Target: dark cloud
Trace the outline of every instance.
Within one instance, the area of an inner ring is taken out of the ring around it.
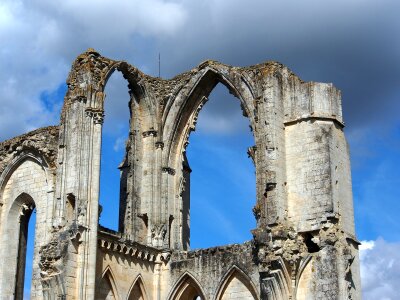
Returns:
[[[216,1],[204,1],[183,5],[189,14],[187,25],[171,38],[161,40],[158,45],[165,58],[163,62],[167,77],[195,65],[208,58],[216,59],[229,64],[238,65],[249,65],[268,60],[276,60],[285,64],[305,80],[332,82],[343,91],[344,115],[347,123],[351,128],[364,127],[373,122],[394,122],[398,120],[396,113],[400,108],[399,94],[400,62],[399,48],[400,22],[396,12],[400,11],[400,1],[323,1],[281,1],[277,3],[269,1],[230,1],[229,4]]]
[[[374,1],[311,1],[237,1],[169,1],[154,0],[143,3],[139,1],[115,1],[112,5],[95,1],[70,1],[57,4],[53,1],[41,0],[28,2],[4,1],[0,8],[0,37],[7,42],[2,48],[2,69],[10,71],[0,79],[4,84],[0,93],[1,101],[7,111],[13,111],[10,104],[15,97],[29,103],[31,117],[21,117],[15,134],[29,127],[30,118],[39,111],[43,116],[47,113],[38,96],[45,90],[53,91],[65,80],[69,66],[75,57],[87,48],[92,47],[109,57],[127,60],[151,75],[157,75],[157,53],[161,52],[163,77],[170,77],[197,65],[202,61],[209,58],[233,65],[245,66],[268,60],[276,60],[285,64],[305,80],[332,82],[342,90],[345,120],[351,130],[381,123],[392,124],[398,121],[396,113],[400,107],[399,95],[400,61],[400,20],[396,14],[400,9],[400,2],[394,0]],[[46,125],[46,119],[31,123],[32,127]],[[0,126],[5,129],[6,116],[1,114],[3,121]],[[14,87],[26,84],[26,89],[19,90]],[[14,86],[8,82],[11,77],[16,81]],[[54,117],[50,115],[48,122],[53,121]]]
[[[0,39],[2,43],[0,51],[0,141],[33,129],[58,122],[58,111],[49,110],[47,103],[42,98],[43,93],[52,94],[65,82],[70,66],[77,55],[91,46],[114,58],[131,60],[136,53],[133,39],[144,43],[144,38],[149,40],[160,35],[168,36],[174,33],[185,21],[186,15],[181,5],[160,0],[136,1],[117,0],[112,2],[101,2],[92,0],[84,1],[76,0],[57,2],[47,0],[25,1],[4,0],[0,2]],[[134,59],[138,66],[146,71],[146,66]],[[60,92],[57,102],[62,102],[63,96]]]

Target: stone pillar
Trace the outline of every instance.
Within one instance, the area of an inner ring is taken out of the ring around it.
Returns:
[[[90,175],[88,179],[89,186],[88,199],[88,206],[89,210],[87,216],[87,224],[89,224],[88,237],[88,248],[87,246],[88,254],[87,261],[85,264],[87,282],[84,289],[83,298],[81,299],[94,299],[95,293],[96,265],[97,243],[97,237],[99,214],[98,210],[99,206],[100,178],[101,148],[103,118],[104,114],[102,110],[90,111],[89,109],[89,115],[92,119],[91,129],[92,133],[91,150],[88,158],[91,163],[90,166]]]
[[[59,195],[59,219],[64,219],[65,212],[62,203],[66,202],[68,196],[73,195],[76,200],[76,220],[72,222],[82,233],[81,242],[78,249],[76,269],[76,285],[74,289],[77,299],[95,299],[95,282],[97,243],[99,195],[101,150],[102,123],[104,115],[102,107],[94,104],[103,102],[103,94],[91,92],[91,88],[87,88],[87,97],[81,97],[71,104],[67,113],[68,118],[63,125],[64,133],[60,143],[65,149],[62,164],[66,166],[59,169],[59,178],[57,195]],[[96,101],[88,101],[93,97]],[[67,265],[66,261],[62,264]]]

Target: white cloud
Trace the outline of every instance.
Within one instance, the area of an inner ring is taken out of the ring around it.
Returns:
[[[392,120],[395,116],[397,99],[382,100],[382,91],[393,91],[391,78],[398,78],[395,73],[398,60],[398,48],[383,46],[393,42],[391,31],[398,26],[397,9],[399,4],[393,0],[384,0],[380,6],[373,1],[350,1],[341,0],[323,4],[312,0],[277,2],[256,0],[249,3],[242,1],[216,1],[114,0],[61,1],[43,0],[28,1],[18,0],[2,0],[0,4],[0,39],[2,43],[0,51],[0,140],[33,128],[58,122],[57,108],[49,110],[40,99],[40,93],[57,89],[65,80],[72,61],[78,54],[91,47],[110,57],[127,60],[150,73],[156,70],[156,53],[162,52],[162,72],[169,76],[195,65],[205,58],[212,58],[238,65],[257,63],[267,59],[280,60],[305,74],[310,79],[340,82],[342,78],[352,77],[352,90],[358,90],[356,97],[346,94],[353,106],[368,113],[352,110],[352,117],[362,116],[363,121],[383,114],[375,112],[385,110]],[[217,118],[213,117],[211,124],[219,124],[216,129],[228,133],[232,128],[223,117]],[[369,105],[360,106],[355,101],[359,98],[368,99]],[[375,100],[368,86],[379,95],[379,102]],[[385,87],[373,86],[377,82]],[[344,72],[349,72],[347,76],[342,76]],[[368,65],[368,73],[364,68]]]
[[[244,132],[243,127],[246,131],[248,128],[248,122],[243,117],[235,115],[218,115],[207,113],[205,112],[201,117],[196,128],[205,132],[209,134],[233,134],[239,132]]]
[[[360,247],[359,245],[360,257],[361,260],[362,255],[366,255],[364,254],[368,252],[367,250],[371,250],[373,249],[375,245],[375,241],[371,240],[369,241],[362,241]]]
[[[124,149],[125,145],[126,138],[124,137],[120,137],[116,139],[114,144],[113,149],[116,152],[118,152]]]
[[[130,101],[129,91],[127,86],[128,84],[120,72],[115,72],[110,78],[106,86],[105,91],[106,96],[105,105],[105,121],[103,129],[104,133],[115,138],[122,136],[128,137],[130,112],[129,107],[129,99]]]
[[[239,99],[229,93],[228,89],[221,84],[218,84],[209,96],[209,100],[202,109],[199,114],[196,129],[199,131],[209,135],[230,135],[250,133],[249,124],[249,118],[243,117],[243,113],[240,107],[240,103]]]
[[[20,134],[38,127],[58,123],[58,116],[59,106],[49,107],[42,101],[41,96],[42,92],[54,92],[66,79],[68,71],[73,60],[78,54],[90,47],[95,48],[108,55],[131,52],[134,46],[132,40],[135,35],[146,36],[150,38],[156,36],[168,36],[172,34],[186,22],[186,13],[179,3],[160,0],[136,1],[117,0],[113,1],[75,1],[52,1],[48,0],[26,1],[17,0],[9,1],[5,0],[0,3],[0,38],[2,42],[0,53],[0,140]]]
[[[400,299],[400,291],[399,287],[400,279],[400,243],[391,243],[380,238],[375,241],[363,241],[360,247],[361,276],[363,296],[363,299],[368,300],[395,300]]]

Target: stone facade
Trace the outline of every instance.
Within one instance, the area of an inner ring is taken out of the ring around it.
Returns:
[[[283,65],[273,61],[242,68],[229,66],[213,61],[206,61],[190,71],[168,80],[150,77],[124,61],[116,61],[103,57],[91,48],[75,60],[67,81],[68,87],[59,125],[37,130],[0,144],[0,299],[21,299],[24,277],[27,225],[31,213],[36,208],[37,217],[34,246],[32,299],[204,299],[360,299],[358,244],[355,236],[348,147],[344,136],[340,92],[331,84],[304,82]],[[249,118],[255,143],[248,151],[256,170],[256,199],[253,211],[257,223],[251,242],[190,251],[189,244],[190,170],[185,153],[190,133],[195,128],[198,114],[213,89],[218,83],[222,83],[240,100],[244,115]],[[104,89],[109,77],[116,70],[122,72],[129,85],[131,118],[125,158],[121,167],[121,183],[119,232],[115,232],[99,226],[99,185],[102,129],[105,96]]]

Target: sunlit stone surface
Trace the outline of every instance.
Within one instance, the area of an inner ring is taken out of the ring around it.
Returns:
[[[170,80],[150,77],[125,62],[108,59],[90,49],[75,60],[67,81],[68,88],[59,126],[40,129],[0,143],[0,256],[0,299],[22,299],[23,276],[27,230],[30,214],[36,207],[37,217],[31,298],[36,299],[326,299],[360,299],[358,244],[355,236],[348,147],[344,136],[340,93],[332,84],[303,82],[286,67],[274,61],[243,68],[229,66],[213,61],[205,61],[197,67]],[[254,137],[254,146],[247,151],[255,165],[257,195],[253,210],[257,224],[251,242],[190,251],[190,166],[185,153],[190,132],[195,128],[198,114],[213,89],[220,82],[241,101],[243,114],[248,117]],[[103,114],[106,81],[115,69],[121,71],[129,84],[131,119],[125,159],[121,165],[120,228],[117,232],[99,226],[99,184]]]

